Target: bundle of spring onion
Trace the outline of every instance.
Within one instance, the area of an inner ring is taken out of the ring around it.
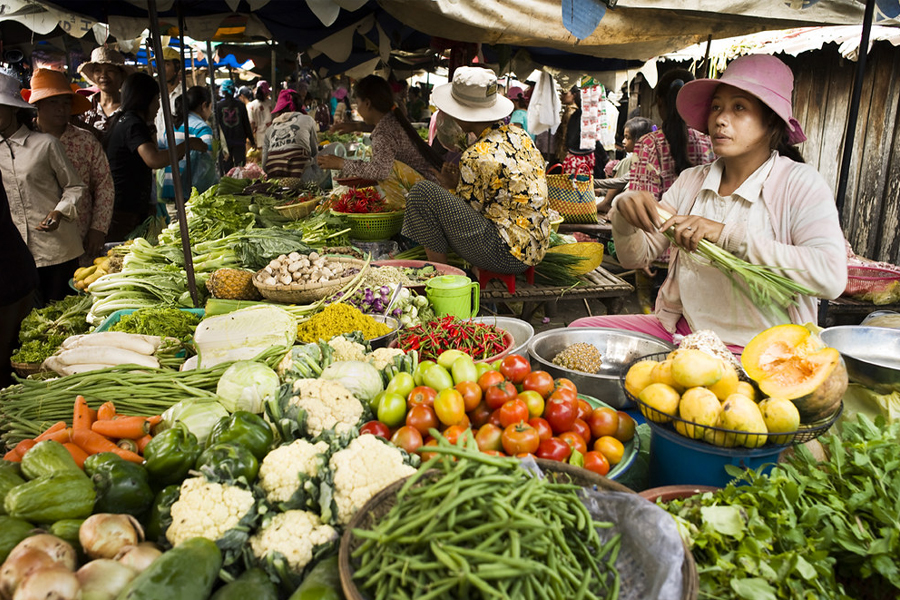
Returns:
[[[755,304],[761,307],[769,307],[773,306],[787,318],[784,310],[797,304],[797,294],[814,295],[816,292],[774,271],[780,267],[755,265],[736,257],[732,254],[703,238],[698,245],[697,253],[707,260],[729,278],[733,284]],[[660,207],[656,210],[664,222],[674,216]],[[673,235],[670,230],[663,233],[672,241]],[[746,285],[739,285],[739,279]]]

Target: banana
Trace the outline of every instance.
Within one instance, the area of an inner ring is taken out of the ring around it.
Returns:
[[[75,280],[79,281],[84,281],[88,277],[92,275],[97,269],[97,265],[93,265],[89,267],[82,268],[80,273],[76,272]]]
[[[107,260],[107,257],[103,256],[99,256],[93,260],[93,264],[96,265],[98,265],[105,260]]]

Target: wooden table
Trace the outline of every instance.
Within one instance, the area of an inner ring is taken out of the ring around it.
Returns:
[[[609,314],[615,314],[620,311],[625,297],[634,291],[633,286],[619,277],[609,272],[601,266],[581,277],[585,284],[570,288],[537,284],[528,284],[521,278],[517,278],[515,294],[510,294],[505,284],[499,280],[492,280],[481,288],[480,304],[495,303],[524,302],[521,319],[528,321],[541,304],[545,304],[548,312],[555,312],[556,303],[560,300],[585,300],[594,298],[603,299],[607,306]]]
[[[838,325],[859,325],[870,313],[881,310],[887,310],[900,312],[900,304],[876,305],[872,303],[847,297],[840,297],[834,300],[820,299],[818,313],[818,326],[827,327]]]

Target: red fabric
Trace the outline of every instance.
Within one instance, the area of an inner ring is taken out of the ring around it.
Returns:
[[[633,314],[622,314],[580,318],[570,324],[569,327],[602,327],[619,329],[639,333],[647,334],[670,343],[674,343],[673,334],[667,331],[655,315]],[[677,322],[675,333],[681,336],[687,336],[693,332],[684,317]],[[739,356],[744,348],[740,346],[728,345],[729,351]]]
[[[659,202],[663,194],[670,188],[678,176],[669,145],[662,130],[645,134],[635,146],[635,155],[630,172],[629,190],[640,190],[652,192]],[[710,163],[715,159],[708,136],[693,129],[688,128],[688,158],[694,166]]]
[[[585,174],[592,175],[594,171],[595,161],[595,157],[594,153],[583,155],[576,155],[568,153],[562,164],[563,172],[571,174]]]

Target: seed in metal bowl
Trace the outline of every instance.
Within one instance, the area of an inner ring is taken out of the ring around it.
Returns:
[[[569,346],[560,352],[553,358],[552,363],[565,368],[576,371],[593,374],[598,373],[602,364],[600,351],[594,345],[583,342],[579,342]]]

